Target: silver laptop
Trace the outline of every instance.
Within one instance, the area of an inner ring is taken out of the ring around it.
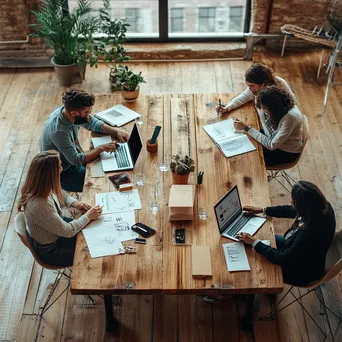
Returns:
[[[229,238],[233,240],[238,241],[236,237],[240,232],[245,232],[254,235],[257,231],[263,224],[266,220],[265,218],[256,216],[246,215],[243,211],[237,186],[235,185],[226,195],[215,204],[214,209],[220,234],[225,237]]]
[[[109,153],[105,152],[101,153],[101,159],[103,170],[104,172],[113,171],[129,170],[133,169],[135,165],[142,148],[142,141],[136,124],[135,124],[129,139],[127,143],[118,143],[117,150],[113,153]],[[96,147],[98,138],[93,138],[92,140],[95,148]],[[104,142],[100,141],[103,143],[110,142],[108,141]],[[107,138],[110,139],[110,137]]]

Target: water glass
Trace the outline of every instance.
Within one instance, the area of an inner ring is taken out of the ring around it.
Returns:
[[[145,186],[144,185],[144,175],[140,174],[137,174],[134,176],[135,180],[135,184],[139,187]]]
[[[200,207],[198,211],[199,219],[202,220],[206,220],[208,218],[208,214],[206,208],[202,207]]]
[[[169,163],[167,162],[161,162],[159,166],[159,170],[163,172],[165,172],[169,170]]]

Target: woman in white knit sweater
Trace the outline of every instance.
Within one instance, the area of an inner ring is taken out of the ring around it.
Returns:
[[[257,101],[257,107],[261,109],[268,118],[269,128],[267,132],[258,130],[246,125],[242,121],[235,120],[234,125],[236,130],[243,130],[257,141],[263,145],[265,164],[269,166],[291,162],[298,158],[302,148],[302,115],[297,106],[295,106],[292,96],[288,94],[285,90],[276,86],[269,86],[261,89],[258,94]]]
[[[277,76],[274,76],[272,70],[262,64],[256,63],[251,66],[245,73],[245,80],[248,87],[239,95],[233,99],[225,106],[219,107],[218,105],[216,109],[219,114],[224,114],[229,112],[253,100],[256,105],[257,96],[260,90],[265,87],[274,85],[279,87],[285,90],[292,98],[296,105],[296,97],[288,85],[285,80]],[[259,116],[263,131],[268,135],[270,127],[269,118],[263,111],[262,109],[255,106]]]
[[[26,179],[21,191],[21,195],[18,205],[18,211],[24,212],[28,236],[29,241],[37,254],[40,260],[48,264],[58,266],[71,266],[73,262],[77,233],[83,229],[91,220],[95,220],[102,212],[102,207],[96,206],[91,208],[89,205],[79,202],[61,189],[60,178],[60,173],[62,169],[58,151],[46,151],[35,156],[32,161],[27,174]],[[64,205],[75,208],[84,214],[75,220],[63,217],[61,206]]]

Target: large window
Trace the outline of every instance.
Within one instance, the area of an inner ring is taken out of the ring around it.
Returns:
[[[161,41],[184,40],[222,39],[237,38],[242,38],[246,26],[245,18],[249,19],[250,5],[251,0],[173,0],[136,0],[132,1],[122,0],[110,0],[111,7],[110,11],[112,19],[119,18],[125,18],[131,26],[129,27],[127,37],[132,40],[141,40],[150,41],[157,40]],[[92,0],[92,5],[94,9],[94,14],[98,13],[99,9],[103,7],[103,0]],[[77,6],[77,0],[68,0],[69,8],[72,9]]]

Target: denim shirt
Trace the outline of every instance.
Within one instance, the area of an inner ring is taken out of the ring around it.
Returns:
[[[54,110],[49,116],[44,124],[42,138],[42,151],[53,150],[59,151],[63,170],[70,169],[71,165],[80,166],[85,163],[85,154],[82,152],[77,144],[79,126],[82,126],[91,131],[98,133],[103,133],[103,121],[91,116],[89,122],[81,125],[75,125],[67,120],[62,113],[64,106],[62,106]]]

